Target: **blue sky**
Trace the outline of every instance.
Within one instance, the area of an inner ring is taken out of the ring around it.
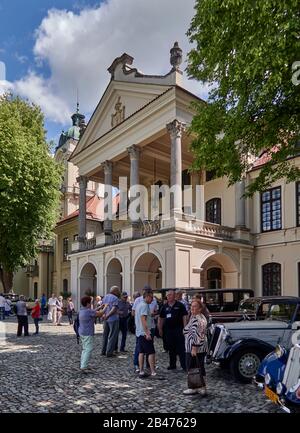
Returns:
[[[80,0],[0,0],[0,61],[4,62],[6,67],[6,83],[0,82],[0,93],[9,88],[16,94],[40,105],[45,115],[45,125],[48,140],[53,139],[57,142],[62,129],[68,128],[71,122],[70,115],[75,111],[77,87],[79,92],[80,110],[88,120],[109,81],[107,69],[115,58],[126,52],[135,58],[134,66],[144,72],[151,74],[165,74],[170,70],[169,51],[176,39],[185,53],[191,48],[185,34],[193,14],[194,0],[108,0],[104,1]],[[205,98],[206,89],[200,87],[199,83],[186,81],[186,88]]]
[[[100,1],[84,0],[77,1],[69,0],[0,0],[0,61],[4,62],[6,67],[6,79],[12,82],[20,79],[27,74],[28,69],[36,68],[36,65],[33,53],[33,48],[35,41],[35,31],[47,14],[50,9],[54,8],[72,11],[76,13],[83,8],[100,4]],[[46,118],[45,127],[46,127],[48,139],[56,139],[61,129],[61,125]],[[41,75],[46,78],[50,76],[51,72],[47,62],[43,62],[37,69]]]

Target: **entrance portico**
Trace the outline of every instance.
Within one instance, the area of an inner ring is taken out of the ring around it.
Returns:
[[[80,203],[79,222],[80,243],[74,243],[70,257],[74,269],[78,268],[78,263],[88,256],[98,265],[97,282],[97,292],[104,295],[112,284],[130,293],[148,284],[155,288],[164,287],[198,287],[208,284],[207,271],[214,267],[220,269],[219,283],[224,287],[251,287],[251,259],[252,251],[245,219],[245,200],[241,194],[244,185],[240,184],[231,188],[229,202],[238,204],[233,216],[221,222],[205,221],[205,203],[210,193],[206,193],[203,169],[192,174],[188,171],[194,161],[190,148],[192,138],[185,132],[193,117],[192,102],[205,103],[182,87],[182,73],[179,69],[180,62],[172,65],[171,71],[164,76],[147,76],[131,67],[133,59],[125,54],[115,60],[109,69],[111,80],[81,139],[71,157],[72,162],[78,165],[81,180],[82,197],[88,180],[105,184],[105,216],[102,232],[92,239],[84,239],[85,215],[83,199]],[[137,197],[143,198],[139,203],[139,217],[127,216],[127,206],[136,203]],[[113,215],[112,203],[113,187],[119,188],[119,210]],[[164,207],[165,189],[171,188],[170,205],[165,213]],[[185,202],[187,194],[195,201],[187,206]],[[194,188],[184,195],[184,184]],[[129,194],[123,192],[123,187],[132,189]],[[159,191],[153,189],[160,186]]]

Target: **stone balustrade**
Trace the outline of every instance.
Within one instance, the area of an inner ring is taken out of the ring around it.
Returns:
[[[95,248],[96,244],[96,239],[94,236],[93,238],[87,239],[85,241],[85,245],[86,249],[91,249]]]
[[[161,226],[160,224],[160,220],[144,220],[146,221],[141,221],[139,224],[140,236],[142,237],[146,237],[158,234],[160,231]]]
[[[122,232],[120,229],[119,231],[113,232],[112,235],[112,242],[113,244],[120,243],[122,239],[122,235],[121,237]]]
[[[101,247],[116,244],[134,239],[139,239],[157,235],[165,232],[176,231],[185,232],[191,234],[196,234],[200,236],[211,237],[227,240],[233,240],[236,238],[235,233],[235,229],[233,228],[198,220],[192,218],[188,219],[185,219],[178,220],[174,219],[164,220],[148,220],[139,222],[128,226],[109,235],[102,233],[93,238],[89,239],[85,241],[85,249],[88,250],[97,247]],[[72,252],[79,251],[79,242],[73,242],[72,247]]]
[[[232,240],[234,235],[235,229],[229,227],[223,226],[216,224],[197,220],[199,221],[192,221],[184,222],[187,227],[186,231],[190,232],[195,233],[202,236],[212,237],[229,240]]]

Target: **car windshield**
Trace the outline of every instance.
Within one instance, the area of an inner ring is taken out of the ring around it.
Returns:
[[[268,320],[275,320],[287,322],[290,322],[293,318],[297,305],[292,303],[272,303],[266,316],[267,321]]]
[[[257,308],[257,301],[249,299],[242,301],[241,302],[239,307],[239,311],[244,311],[244,310],[255,313]]]

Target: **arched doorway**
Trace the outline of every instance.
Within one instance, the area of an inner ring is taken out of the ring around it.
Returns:
[[[85,264],[81,271],[80,278],[80,298],[86,295],[88,295],[92,296],[96,294],[97,286],[97,275],[95,267],[92,263],[88,263],[86,264]]]
[[[114,286],[118,286],[122,292],[122,267],[121,263],[118,259],[114,258],[109,263],[107,267],[106,274],[106,289],[107,293],[109,292],[111,287]]]
[[[236,265],[232,259],[228,255],[222,254],[213,254],[205,260],[201,266],[202,267],[201,280],[200,285],[206,289],[231,288],[239,288],[239,279],[238,270]]]
[[[146,284],[150,285],[152,289],[157,289],[162,288],[162,266],[159,259],[152,253],[144,253],[137,261],[134,268],[134,287],[135,291],[139,290],[140,291]]]

